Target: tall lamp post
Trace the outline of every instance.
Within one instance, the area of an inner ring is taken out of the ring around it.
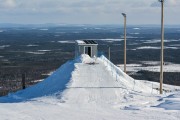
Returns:
[[[126,74],[126,15],[127,14],[123,13],[122,14],[124,18],[124,71]]]
[[[157,1],[161,2],[161,58],[159,59],[161,59],[160,74],[160,94],[163,94],[163,71],[164,57],[164,0],[159,0]]]

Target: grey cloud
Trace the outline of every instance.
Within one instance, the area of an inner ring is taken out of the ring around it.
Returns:
[[[14,0],[0,0],[0,8],[8,9],[16,7],[16,1]]]
[[[8,0],[0,0],[0,14],[1,14],[0,18],[2,22],[5,21],[16,20],[19,22],[35,21],[40,22],[57,22],[80,23],[119,23],[121,19],[122,21],[122,17],[121,13],[125,11],[128,15],[129,20],[128,18],[129,23],[135,24],[136,23],[142,23],[144,22],[153,24],[157,22],[158,20],[158,16],[160,11],[156,7],[160,6],[160,3],[156,0],[9,0],[9,5],[11,6],[6,6],[5,3],[8,5]],[[175,6],[179,5],[180,1],[180,0],[167,0],[166,4],[170,4],[171,9],[167,9],[169,10],[167,14],[172,15],[172,11],[176,11],[176,13],[180,12],[180,10]],[[137,14],[144,16],[142,21],[138,20]],[[176,14],[174,18],[177,24],[179,20],[180,22],[180,16],[179,18]],[[156,14],[158,15],[152,20],[151,20]],[[30,18],[26,21],[25,18]],[[173,16],[170,17],[173,18]],[[173,9],[175,10],[170,10]]]
[[[159,2],[153,2],[151,5],[151,7],[160,7],[161,6]]]

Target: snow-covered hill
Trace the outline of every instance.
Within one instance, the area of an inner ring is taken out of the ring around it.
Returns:
[[[180,94],[177,92],[167,94],[160,96],[158,95],[156,90],[151,87],[159,84],[148,82],[135,80],[124,73],[121,69],[117,67],[109,61],[103,56],[96,58],[91,58],[87,55],[83,55],[75,60],[69,61],[62,66],[49,77],[42,82],[36,85],[20,91],[12,93],[7,96],[0,98],[0,119],[4,120],[7,119],[20,120],[18,119],[35,120],[95,120],[117,120],[121,119],[126,120],[137,119],[142,120],[146,119],[169,120],[176,119],[180,118]],[[166,88],[170,89],[176,87],[166,85]],[[176,89],[180,89],[178,86]]]

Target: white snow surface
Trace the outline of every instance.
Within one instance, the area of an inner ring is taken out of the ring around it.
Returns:
[[[44,54],[46,53],[44,52],[39,52],[41,51],[34,52],[28,51],[30,52],[26,52],[26,53],[39,55]]]
[[[44,31],[48,31],[50,29],[44,28],[38,30]]]
[[[29,44],[25,46],[30,47],[36,47],[40,45],[37,45],[33,44]]]
[[[163,108],[167,110],[180,110],[180,93],[174,93],[176,94],[172,94],[168,96],[163,98],[163,99],[160,100],[164,101],[156,107],[158,107]]]
[[[85,44],[85,42],[81,40],[77,40],[75,41],[79,44]]]
[[[132,120],[136,119],[141,120],[179,120],[180,116],[180,96],[179,92],[165,94],[161,96],[156,94],[158,92],[150,86],[150,82],[141,81],[135,80],[124,73],[121,69],[117,67],[109,61],[103,56],[96,58],[91,58],[87,55],[83,55],[75,60],[69,61],[56,70],[53,74],[43,81],[39,83],[24,90],[19,91],[0,98],[0,120],[69,120]]]
[[[144,44],[145,43],[160,43],[162,41],[159,39],[153,39],[151,40],[145,40]],[[178,42],[180,40],[164,40],[165,43],[174,42]]]
[[[140,28],[132,28],[135,30],[140,30]]]
[[[161,47],[157,47],[149,46],[141,46],[143,47],[138,47],[135,49],[161,49]],[[166,47],[165,45],[164,49],[178,49],[178,47]]]
[[[0,49],[3,49],[7,47],[10,47],[10,45],[2,45],[1,47],[0,45]]]
[[[40,52],[50,52],[52,50],[37,50]]]
[[[126,65],[127,67],[128,72],[133,72],[133,74],[137,73],[139,71],[143,71],[141,70],[145,71],[156,72],[160,72],[160,62],[158,61],[142,61],[141,63],[143,64],[128,64]],[[176,64],[169,62],[165,62],[164,68],[164,72],[180,72],[180,64]],[[122,69],[124,69],[124,65],[122,64],[120,65],[116,65],[118,66]],[[147,65],[145,66],[142,65]]]
[[[74,41],[70,41],[66,40],[67,41],[58,41],[58,43],[61,43],[65,44],[70,43],[76,43]]]

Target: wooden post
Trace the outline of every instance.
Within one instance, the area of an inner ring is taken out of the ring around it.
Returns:
[[[24,72],[22,75],[22,89],[25,89],[26,88],[25,84],[26,74]]]
[[[126,14],[124,13],[121,14],[124,16],[124,71],[126,74]]]
[[[110,46],[108,46],[108,56],[110,62]]]
[[[159,0],[160,3],[161,1],[161,59],[160,74],[160,94],[163,94],[163,71],[164,57],[164,0]]]

